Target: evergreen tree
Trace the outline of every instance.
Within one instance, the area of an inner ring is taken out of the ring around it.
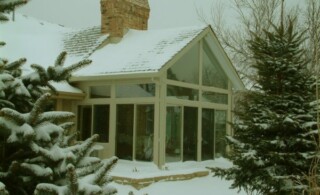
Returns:
[[[2,164],[2,171],[0,171],[0,179],[5,184],[8,191],[12,194],[63,194],[67,195],[72,194],[115,194],[117,190],[107,185],[111,180],[107,173],[110,171],[117,161],[116,156],[103,162],[98,158],[89,156],[95,150],[94,143],[99,136],[95,135],[80,144],[75,144],[76,133],[72,131],[72,127],[73,123],[68,122],[70,118],[74,117],[73,113],[53,111],[43,113],[43,109],[50,98],[50,94],[45,94],[38,99],[33,108],[29,113],[20,113],[15,110],[8,108],[3,108],[0,112],[0,127],[3,132],[7,133],[7,141],[9,145],[19,149],[8,156]]]
[[[91,60],[83,60],[73,65],[66,67],[63,66],[66,58],[66,53],[62,52],[58,57],[54,65],[45,69],[39,65],[30,65],[35,70],[31,74],[23,75],[21,67],[26,61],[25,57],[10,63],[6,59],[0,58],[0,177],[0,195],[15,194],[62,194],[66,195],[73,194],[101,194],[105,195],[117,193],[115,189],[107,185],[112,179],[107,175],[117,161],[116,157],[102,161],[100,159],[90,156],[92,152],[96,150],[94,143],[99,136],[95,135],[80,144],[75,141],[76,133],[72,130],[73,124],[70,120],[75,115],[68,112],[59,112],[55,111],[47,112],[43,110],[50,99],[50,94],[44,94],[44,90],[54,93],[55,89],[51,84],[52,80],[57,82],[68,80],[72,72],[91,63]],[[23,0],[0,0],[0,20],[9,20],[3,13],[4,12],[13,10],[15,6],[25,3]],[[6,45],[2,41],[1,46]]]
[[[231,155],[234,164],[232,168],[226,170],[213,168],[214,174],[233,180],[232,188],[239,188],[249,192],[254,191],[263,194],[290,194],[294,191],[302,192],[308,190],[307,176],[312,160],[316,155],[318,135],[315,111],[310,103],[315,100],[312,87],[314,83],[313,77],[308,71],[304,51],[301,47],[304,34],[295,30],[295,22],[290,18],[286,27],[282,21],[280,25],[273,25],[272,30],[265,30],[263,35],[253,34],[253,39],[248,42],[253,55],[253,66],[257,72],[257,88],[244,94],[236,114],[238,119],[235,125],[234,136],[227,139],[234,149]]]

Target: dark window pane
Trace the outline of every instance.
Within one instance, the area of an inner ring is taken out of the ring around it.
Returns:
[[[228,87],[228,81],[227,77],[224,72],[219,66],[217,61],[216,59],[209,48],[206,44],[204,44],[203,61],[203,77],[202,79],[203,85],[207,86],[211,86],[219,88],[227,89]]]
[[[108,86],[94,86],[90,87],[90,98],[110,98],[111,96],[111,87],[107,85]]]
[[[136,114],[137,112],[136,121],[136,140],[135,147],[136,155],[135,159],[137,160],[148,161],[152,161],[153,157],[153,144],[154,122],[154,106],[152,105],[139,105],[138,104]]]
[[[78,116],[79,121],[78,123],[80,126],[80,140],[84,141],[85,140],[90,137],[91,137],[91,133],[92,115],[92,107],[90,106],[79,106],[78,108],[79,114],[79,118]]]
[[[166,162],[172,162],[181,161],[181,121],[182,111],[181,107],[167,107],[166,124]]]
[[[94,118],[93,130],[93,134],[99,134],[99,142],[109,142],[109,105],[95,105],[94,108]]]
[[[133,126],[134,110],[134,106],[132,105],[117,105],[117,109],[116,130],[116,156],[122,159],[132,160],[133,158],[132,154],[133,152]]]
[[[184,120],[183,145],[183,161],[193,160],[197,160],[197,140],[198,112],[198,108],[190,107],[184,107]]]
[[[198,84],[199,82],[199,44],[196,45],[196,46],[192,48],[170,68],[167,72],[167,78],[173,80],[190,83]]]
[[[202,100],[208,102],[216,103],[221,104],[226,104],[227,106],[228,102],[228,95],[226,94],[211,92],[203,92],[202,95]]]
[[[199,93],[198,90],[182,87],[175,86],[169,85],[167,87],[167,95],[168,97],[172,97],[180,99],[189,100],[198,100],[199,95],[197,94]]]
[[[214,110],[212,109],[203,109],[202,112],[202,151],[202,160],[206,160],[213,159],[214,157]]]
[[[216,109],[215,114],[215,132],[216,138],[215,143],[216,147],[215,152],[215,157],[226,157],[226,142],[225,138],[226,134],[226,122],[227,112],[225,111],[217,111]]]

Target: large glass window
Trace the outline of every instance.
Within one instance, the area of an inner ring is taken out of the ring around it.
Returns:
[[[215,158],[214,157],[214,123],[215,125],[214,110],[212,109],[203,109],[202,112],[202,142],[201,144],[202,148],[201,152],[202,151],[201,159],[203,160],[207,160]]]
[[[197,143],[198,115],[198,108],[194,107],[184,107],[184,119],[183,126],[184,124],[183,139],[183,161],[193,160],[197,160]]]
[[[190,83],[198,84],[199,82],[199,44],[198,44],[192,48],[181,58],[167,71],[167,78],[173,80]]]
[[[117,105],[117,116],[116,139],[116,155],[121,159],[133,160],[134,159],[144,161],[153,161],[153,144],[154,122],[154,105],[138,105],[128,104],[126,105]],[[132,154],[135,150],[135,156]],[[133,141],[135,138],[135,142]]]
[[[216,141],[215,146],[216,144],[215,153],[215,157],[227,156],[226,155],[226,139],[225,141],[226,133],[226,125],[227,113],[226,111],[222,111],[216,110],[215,113],[215,129]]]
[[[155,95],[155,84],[149,83],[151,84],[137,84],[121,85],[117,85],[116,88],[116,97],[118,98],[122,98],[141,97],[154,97]]]
[[[148,161],[152,161],[153,157],[153,144],[154,122],[154,106],[152,105],[137,105],[136,118],[136,135],[135,150],[136,155],[135,159],[137,160]]]
[[[203,85],[207,86],[211,86],[219,88],[227,89],[228,87],[228,79],[221,67],[220,68],[216,59],[212,53],[209,48],[206,44],[202,44],[204,45],[203,50],[204,48],[203,57],[203,66],[202,79]]]
[[[182,111],[181,107],[167,107],[166,124],[166,162],[173,162],[180,161],[181,159],[181,121]]]
[[[204,91],[203,93],[202,91],[202,100],[208,102],[222,104],[226,104],[227,106],[228,102],[228,95],[226,94],[211,92]]]
[[[109,140],[109,118],[110,106],[108,105],[94,105],[94,109],[93,120],[94,121],[93,126],[93,134],[98,134],[99,136],[98,142],[108,142]]]
[[[189,100],[198,100],[199,98],[199,91],[194,89],[182,87],[175,86],[169,85],[167,87],[167,95],[168,97],[172,97],[180,99]]]
[[[90,87],[90,98],[110,98],[111,96],[111,87],[108,85],[104,86],[94,86]]]
[[[122,159],[132,160],[133,158],[133,133],[134,109],[134,105],[117,105],[116,132],[116,156]]]
[[[80,140],[85,140],[90,137],[94,134],[98,134],[99,136],[98,142],[109,142],[109,122],[110,106],[108,105],[88,105],[84,106],[79,106],[78,109],[78,121],[80,133]]]

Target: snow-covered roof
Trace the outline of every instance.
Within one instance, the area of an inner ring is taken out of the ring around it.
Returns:
[[[183,27],[172,29],[150,30],[146,31],[130,30],[119,43],[114,44],[110,43],[100,48],[99,47],[102,43],[108,39],[108,36],[100,33],[100,27],[95,27],[78,30],[74,30],[57,25],[45,22],[29,17],[17,14],[15,21],[2,24],[0,39],[6,41],[7,45],[1,48],[1,52],[0,57],[4,57],[12,61],[22,57],[26,57],[28,61],[26,68],[31,64],[39,64],[45,67],[52,65],[60,52],[67,51],[68,55],[65,65],[70,65],[85,58],[89,58],[93,60],[92,64],[76,72],[74,76],[87,76],[152,72],[156,72],[198,35],[206,28],[206,26],[188,27]]]
[[[74,31],[66,34],[63,41],[64,41],[64,45],[63,50],[67,51],[69,55],[82,57],[83,58],[89,57],[100,45],[100,44],[104,42],[108,37],[107,35],[101,35],[101,32],[100,27],[96,26],[98,27],[93,27],[77,31]]]
[[[90,57],[93,61],[91,65],[82,69],[75,73],[75,76],[92,76],[99,75],[122,74],[134,73],[157,72],[171,59],[207,27],[201,26],[199,27],[187,27],[172,29],[150,30],[146,31],[130,30],[119,43],[114,44],[110,44],[95,51]]]
[[[145,31],[137,30],[129,30],[118,44],[110,42],[107,35],[100,34],[100,27],[93,27],[80,30],[74,30],[61,26],[37,20],[37,19],[16,14],[16,20],[1,24],[1,31],[0,40],[3,40],[8,44],[4,47],[0,48],[0,58],[6,58],[10,61],[16,60],[22,57],[26,57],[28,61],[25,68],[29,69],[30,64],[38,64],[47,67],[54,64],[57,56],[63,51],[67,51],[68,55],[65,62],[65,66],[71,65],[83,59],[88,58],[92,60],[92,64],[81,69],[73,74],[76,78],[82,77],[83,78],[99,76],[119,75],[123,75],[139,73],[156,73],[200,34],[210,27],[204,25],[189,27],[182,27],[166,29],[154,29]],[[226,64],[224,60],[222,64]]]
[[[1,30],[0,39],[6,42],[6,46],[0,48],[0,57],[6,58],[10,61],[13,61],[23,57],[27,58],[27,63],[26,67],[28,67],[32,64],[38,64],[44,66],[48,66],[54,64],[55,60],[59,53],[63,51],[63,39],[66,33],[71,33],[72,30],[58,25],[45,22],[41,21],[25,16],[16,13],[15,21],[9,21],[1,24]]]

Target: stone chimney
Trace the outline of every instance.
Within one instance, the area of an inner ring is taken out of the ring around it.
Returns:
[[[128,29],[147,30],[150,8],[147,0],[101,0],[101,32],[104,34],[109,34],[113,38],[122,38]]]

